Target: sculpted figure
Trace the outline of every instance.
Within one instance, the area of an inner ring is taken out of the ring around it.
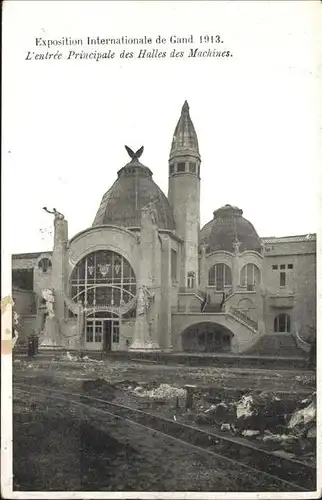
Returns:
[[[65,218],[63,214],[58,211],[54,208],[53,209],[51,212],[47,207],[43,207],[43,210],[50,214],[53,214],[55,218],[55,222],[57,220],[63,220]]]
[[[156,225],[157,225],[158,222],[157,217],[157,212],[155,204],[159,199],[160,198],[154,198],[156,199],[152,199],[140,210],[143,212],[144,212],[148,213],[150,217],[153,224]]]
[[[144,150],[144,146],[143,146],[138,150],[135,152],[130,148],[127,146],[125,146],[125,148],[127,152],[131,158],[133,162],[136,160],[138,160],[141,156]]]
[[[137,298],[138,306],[137,311],[138,315],[142,315],[147,314],[149,308],[154,299],[154,295],[149,292],[146,286],[141,285],[139,288],[138,295],[138,300]]]
[[[42,295],[44,299],[46,302],[46,309],[49,317],[51,318],[55,316],[54,311],[54,302],[55,302],[53,290],[49,289],[46,289],[42,291]]]

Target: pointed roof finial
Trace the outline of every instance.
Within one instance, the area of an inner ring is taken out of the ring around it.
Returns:
[[[182,108],[182,113],[186,113],[189,112],[189,105],[186,99],[185,101]]]
[[[181,115],[175,129],[170,153],[170,160],[176,155],[182,156],[182,154],[188,154],[196,156],[200,160],[198,141],[197,135],[192,122],[189,111],[189,103],[185,100],[181,111]]]

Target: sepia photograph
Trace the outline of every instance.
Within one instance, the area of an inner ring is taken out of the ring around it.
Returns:
[[[3,1],[3,123],[2,254],[3,268],[1,305],[2,325],[2,497],[7,498],[317,498],[321,497],[318,368],[320,309],[319,273],[321,201],[318,191],[321,158],[318,153],[321,110],[321,2],[137,1],[36,2]]]

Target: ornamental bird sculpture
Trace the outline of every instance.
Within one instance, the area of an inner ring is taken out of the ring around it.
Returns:
[[[132,149],[125,145],[125,148],[127,152],[132,159],[132,161],[138,160],[141,156],[144,150],[144,146],[143,146],[138,150],[134,153]]]

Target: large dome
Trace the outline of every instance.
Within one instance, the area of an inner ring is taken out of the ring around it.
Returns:
[[[92,226],[97,226],[107,224],[126,227],[139,227],[141,219],[141,209],[152,200],[154,201],[158,219],[158,225],[160,229],[175,230],[174,218],[168,200],[162,191],[155,183],[152,178],[152,174],[151,170],[140,163],[136,156],[133,160],[123,167],[118,173],[118,178],[112,186],[104,195]]]
[[[253,225],[246,219],[242,217],[243,211],[237,207],[226,205],[214,212],[214,219],[206,224],[201,230],[200,235],[200,243],[207,245],[210,252],[223,250],[225,251],[234,252],[234,243],[239,241],[239,251],[242,252],[247,250],[251,250],[261,252],[261,241]]]

